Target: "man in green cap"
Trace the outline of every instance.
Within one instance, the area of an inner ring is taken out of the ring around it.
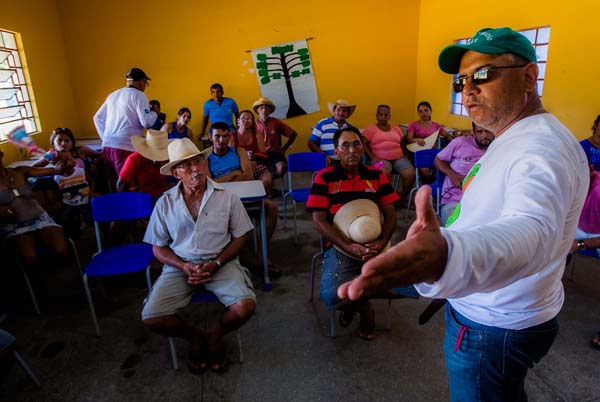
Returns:
[[[416,195],[416,218],[404,241],[365,264],[359,277],[340,286],[338,296],[353,299],[388,288],[413,284],[423,296],[447,300],[444,347],[452,401],[525,401],[524,381],[527,371],[547,353],[558,331],[557,316],[563,304],[564,293],[561,281],[565,258],[575,231],[589,184],[585,154],[569,130],[544,109],[537,92],[538,70],[534,48],[525,37],[509,28],[482,29],[465,45],[449,45],[439,55],[439,66],[445,72],[458,75],[453,84],[454,91],[461,92],[464,106],[475,123],[494,133],[496,138],[482,158],[473,167],[463,181],[461,201],[442,230],[431,204],[429,186],[423,186]]]

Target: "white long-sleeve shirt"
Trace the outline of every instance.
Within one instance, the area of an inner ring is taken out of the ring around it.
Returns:
[[[448,260],[442,277],[436,282],[416,285],[417,290],[426,297],[447,298],[453,307],[462,315],[481,324],[510,329],[523,329],[546,322],[558,314],[563,304],[564,294],[561,279],[564,269],[566,255],[572,243],[589,184],[589,172],[584,152],[569,130],[550,114],[540,114],[518,121],[492,143],[485,154],[474,167],[476,174],[467,186],[461,201],[459,217],[442,232],[448,243]]]
[[[135,151],[131,142],[131,137],[142,135],[145,128],[151,127],[154,123],[157,117],[156,113],[150,110],[149,102],[144,92],[132,87],[127,87],[116,90],[110,94],[95,115],[93,119],[98,133],[102,141],[102,146],[105,147],[117,148],[131,151]]]

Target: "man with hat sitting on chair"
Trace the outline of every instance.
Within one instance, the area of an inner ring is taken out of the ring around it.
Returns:
[[[330,244],[324,255],[320,291],[321,297],[330,309],[341,308],[340,323],[344,327],[349,325],[357,312],[360,314],[360,325],[359,336],[366,340],[373,340],[375,327],[374,312],[368,299],[362,299],[349,303],[343,303],[337,296],[337,289],[339,285],[359,275],[363,264],[386,248],[396,226],[396,212],[393,204],[400,199],[381,170],[361,164],[363,146],[360,133],[355,127],[350,126],[339,130],[332,137],[333,152],[340,162],[318,172],[313,181],[312,189],[307,201],[307,210],[312,213],[314,227]],[[354,217],[360,217],[353,223]]]
[[[268,157],[270,169],[276,178],[285,174],[287,166],[285,158],[285,153],[291,146],[297,137],[297,133],[290,127],[279,119],[269,116],[275,111],[276,106],[269,98],[261,97],[253,104],[253,109],[258,116],[256,123],[257,135],[263,136]],[[286,143],[282,145],[282,136],[288,137]]]
[[[168,147],[169,162],[161,168],[162,175],[173,175],[180,183],[166,192],[156,203],[144,238],[145,242],[152,244],[155,257],[164,264],[162,273],[155,283],[142,312],[143,322],[149,329],[162,335],[187,339],[191,344],[188,368],[193,374],[200,373],[208,367],[215,371],[221,371],[228,365],[220,340],[226,333],[236,330],[250,318],[255,310],[256,300],[248,270],[239,263],[238,256],[247,240],[247,234],[253,227],[240,199],[220,185],[207,177],[207,159],[188,138],[173,140]],[[194,293],[203,287],[215,295],[226,309],[216,324],[205,332],[188,324],[177,315],[177,311],[189,304]]]
[[[317,123],[308,139],[308,147],[311,151],[325,153],[329,165],[331,160],[337,160],[338,158],[334,151],[335,147],[333,143],[333,136],[339,129],[352,126],[347,120],[354,112],[356,105],[349,104],[348,100],[342,99],[338,99],[335,103],[329,102],[328,107],[333,116],[321,120]]]

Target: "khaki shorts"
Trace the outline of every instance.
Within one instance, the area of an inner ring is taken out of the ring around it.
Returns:
[[[161,274],[155,283],[142,311],[142,319],[173,315],[179,309],[187,306],[195,293],[203,288],[214,293],[218,300],[227,307],[245,299],[256,300],[248,270],[240,264],[237,258],[226,263],[213,274],[211,281],[199,286],[187,284],[187,275],[177,268],[165,265]]]

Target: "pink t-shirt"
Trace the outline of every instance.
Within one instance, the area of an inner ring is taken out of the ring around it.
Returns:
[[[593,171],[590,180],[590,185],[587,197],[584,203],[578,226],[579,228],[587,233],[600,233],[600,172]]]
[[[462,175],[466,175],[475,163],[482,157],[486,150],[478,147],[473,136],[462,136],[456,138],[449,143],[436,157],[443,161],[449,162],[452,170]],[[446,177],[443,184],[442,191],[442,197],[441,204],[459,202],[462,196],[462,188],[453,187],[450,177]]]
[[[437,130],[441,129],[442,127],[440,124],[433,121],[431,121],[431,126],[427,127],[424,127],[417,121],[411,123],[408,127],[408,132],[413,132],[414,137],[419,138],[425,138],[432,134]]]
[[[393,161],[404,157],[401,146],[401,141],[404,135],[400,127],[392,125],[389,131],[383,131],[376,125],[371,125],[364,129],[362,135],[367,139],[375,157],[389,161]]]

